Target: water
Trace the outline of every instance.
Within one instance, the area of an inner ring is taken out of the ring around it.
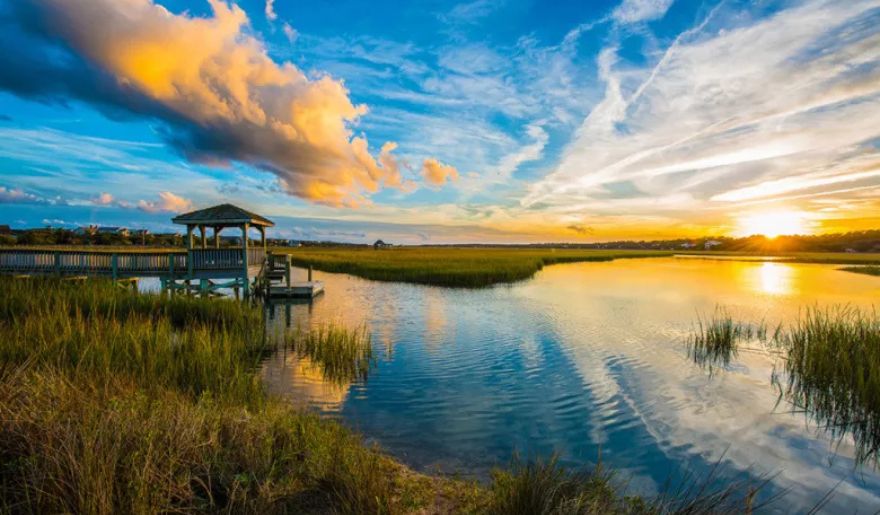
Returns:
[[[370,281],[339,274],[316,274],[326,285],[326,294],[312,304],[274,306],[273,324],[280,326],[339,321],[351,326],[367,322],[381,358],[367,380],[348,384],[327,384],[310,363],[284,352],[267,359],[262,374],[271,392],[346,423],[416,470],[458,472],[484,478],[491,467],[508,463],[515,451],[525,457],[557,455],[571,467],[595,463],[598,457],[628,479],[630,492],[649,494],[659,491],[668,480],[692,474],[703,478],[720,459],[725,479],[775,475],[765,494],[790,489],[776,511],[804,511],[838,484],[828,512],[874,511],[880,508],[880,475],[870,467],[855,467],[851,441],[834,444],[782,404],[774,410],[778,394],[769,382],[774,359],[761,352],[741,352],[728,368],[711,377],[687,358],[684,342],[699,314],[708,315],[720,304],[739,321],[765,321],[770,327],[793,318],[805,307],[847,303],[867,308],[880,297],[880,278],[843,272],[830,265],[720,261],[664,258],[550,266],[529,281],[475,291]]]

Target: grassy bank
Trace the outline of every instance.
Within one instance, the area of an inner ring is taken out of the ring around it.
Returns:
[[[671,252],[651,251],[510,248],[426,247],[401,247],[378,250],[363,248],[314,248],[273,249],[273,252],[285,252],[290,254],[293,263],[298,266],[312,266],[321,271],[346,273],[369,279],[457,287],[482,287],[500,283],[509,283],[529,278],[545,266],[558,263],[601,261],[626,258],[670,256]]]
[[[98,281],[76,284],[50,280],[0,280],[0,414],[0,513],[156,513],[160,512],[235,513],[530,513],[738,513],[751,505],[755,485],[701,486],[684,494],[649,499],[621,496],[616,479],[601,468],[578,471],[565,470],[554,461],[518,464],[497,472],[488,485],[414,473],[340,425],[267,397],[255,371],[275,340],[264,334],[259,308],[227,300],[141,295]],[[361,374],[373,359],[366,330],[349,331],[329,326],[294,336],[290,344],[335,374]]]
[[[149,513],[173,511],[400,513],[445,502],[464,510],[478,499],[475,486],[414,474],[339,425],[293,409],[266,397],[254,370],[268,350],[259,309],[231,301],[135,294],[98,281],[77,285],[47,280],[1,280],[0,310],[0,510],[21,513]]]

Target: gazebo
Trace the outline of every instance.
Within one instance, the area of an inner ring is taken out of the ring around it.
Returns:
[[[200,248],[207,249],[207,237],[206,230],[209,226],[213,229],[214,247],[220,249],[220,234],[223,229],[230,227],[240,228],[242,232],[242,246],[246,249],[248,245],[248,230],[252,227],[257,228],[261,235],[261,243],[264,251],[266,247],[266,237],[265,228],[274,226],[273,222],[262,216],[251,212],[234,205],[227,203],[183,214],[172,219],[173,223],[186,225],[187,229],[186,241],[188,250],[194,249],[193,233],[194,229],[198,229],[200,233]]]
[[[172,222],[186,226],[187,230],[186,236],[188,279],[199,279],[201,291],[208,291],[222,287],[242,287],[247,295],[249,288],[250,267],[255,267],[261,265],[266,256],[266,228],[275,226],[273,222],[264,217],[231,204],[222,204],[215,206],[183,214],[173,218]],[[231,227],[240,228],[242,242],[240,248],[220,249],[220,235],[222,230]],[[249,248],[248,230],[255,227],[261,234],[261,246],[257,248]],[[208,248],[207,227],[213,229],[214,249]],[[213,284],[211,278],[234,278],[233,283]],[[199,234],[197,245],[193,235],[197,229]]]

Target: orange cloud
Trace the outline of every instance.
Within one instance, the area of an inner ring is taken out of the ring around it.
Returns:
[[[102,205],[108,205],[113,204],[114,198],[109,192],[103,192],[97,197],[91,200],[93,204]]]
[[[249,22],[244,10],[223,0],[208,0],[214,15],[203,18],[171,12],[150,0],[91,0],[82,3],[65,0],[21,0],[42,18],[42,29],[47,43],[59,39],[89,64],[89,70],[77,70],[93,83],[112,78],[101,100],[144,116],[163,119],[171,128],[165,134],[169,142],[194,161],[216,163],[231,160],[245,162],[276,174],[287,192],[316,202],[333,205],[357,205],[384,186],[398,188],[403,187],[397,163],[391,153],[397,145],[386,142],[376,158],[370,153],[367,139],[353,134],[350,126],[368,111],[366,106],[353,104],[343,83],[326,75],[311,79],[291,63],[275,63],[268,55],[263,43],[243,29]],[[85,96],[83,89],[68,84],[68,94]]]
[[[427,183],[434,186],[442,186],[448,182],[458,180],[459,174],[455,167],[443,163],[434,158],[429,158],[424,160],[422,170],[422,175]]]
[[[159,193],[159,201],[150,201],[140,200],[137,205],[138,208],[144,211],[152,213],[165,212],[169,212],[178,213],[193,210],[193,205],[191,201],[167,191]]]

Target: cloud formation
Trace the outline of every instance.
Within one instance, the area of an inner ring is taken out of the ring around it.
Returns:
[[[151,213],[167,212],[172,213],[179,213],[193,210],[193,205],[191,201],[167,191],[159,193],[159,201],[150,201],[140,200],[137,205],[140,210]]]
[[[549,210],[556,213],[627,214],[669,217],[670,221],[692,219],[695,211],[709,217],[731,212],[731,202],[789,202],[806,211],[810,197],[880,185],[880,126],[875,122],[880,116],[880,12],[876,1],[856,0],[849,2],[806,2],[769,16],[738,11],[735,19],[722,3],[693,28],[680,34],[648,67],[628,63],[614,40],[597,58],[599,74],[606,93],[587,116],[554,172],[532,185],[521,203],[524,208]]]
[[[353,134],[352,127],[367,110],[366,106],[353,104],[343,83],[326,75],[311,79],[291,63],[274,63],[259,40],[247,32],[248,18],[243,10],[222,0],[208,0],[214,15],[204,18],[170,12],[151,0],[91,0],[85,3],[60,0],[23,0],[11,6],[16,25],[6,27],[0,41],[11,44],[18,37],[17,46],[28,51],[9,53],[0,59],[0,86],[22,96],[55,99],[78,98],[118,113],[164,120],[164,138],[192,161],[216,164],[236,160],[273,172],[286,192],[318,203],[353,206],[368,202],[367,196],[385,187],[401,187],[402,179],[392,152],[394,143],[385,144],[377,158],[371,154],[366,137]],[[266,14],[273,12],[269,1]]]
[[[98,205],[109,205],[113,204],[114,200],[113,195],[107,192],[102,192],[102,193],[93,199],[92,198],[92,203]]]
[[[433,158],[429,158],[424,160],[422,168],[422,174],[424,179],[429,185],[436,186],[442,186],[448,182],[457,180],[459,176],[457,169],[451,165],[447,165]]]
[[[673,0],[624,0],[612,13],[613,18],[620,23],[633,23],[645,21],[649,21],[663,17],[673,2]]]

